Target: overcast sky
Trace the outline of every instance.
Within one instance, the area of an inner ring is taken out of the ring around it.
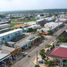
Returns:
[[[67,0],[0,0],[0,11],[8,11],[21,10],[28,10],[41,9],[48,9],[61,8],[67,8]]]

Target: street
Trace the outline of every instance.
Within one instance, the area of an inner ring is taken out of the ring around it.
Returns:
[[[44,42],[39,45],[39,46],[32,50],[33,51],[28,52],[28,55],[24,58],[14,64],[12,67],[34,67],[33,59],[35,58],[36,52],[37,51],[38,51],[43,48],[45,47],[45,45],[49,44],[57,39],[55,38],[58,37],[66,28],[66,26],[62,28],[58,30],[58,31],[54,33],[54,36],[50,36],[52,37],[46,40],[44,40]],[[30,55],[30,57],[27,56]]]

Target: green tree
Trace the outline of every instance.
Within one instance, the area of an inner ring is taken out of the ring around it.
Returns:
[[[44,63],[48,66],[46,67],[52,67],[54,65],[53,62],[54,61],[47,61]]]
[[[42,49],[41,51],[40,49],[40,54],[43,60],[46,56],[46,54],[44,49]]]
[[[59,42],[67,42],[67,37],[61,36],[59,38]]]
[[[49,35],[52,35],[54,33],[52,32],[54,31],[50,30],[48,31]]]
[[[29,28],[27,32],[36,32],[38,30],[30,28]]]
[[[41,67],[39,65],[35,65],[35,67]]]

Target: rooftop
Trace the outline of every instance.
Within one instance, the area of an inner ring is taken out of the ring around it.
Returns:
[[[6,56],[9,54],[7,53],[2,53],[0,50],[0,60]]]
[[[45,26],[45,28],[49,28],[53,29],[57,27],[62,24],[63,24],[63,22],[59,23],[60,22],[56,23],[58,22],[49,22],[51,23],[46,23]]]
[[[0,34],[0,37],[13,33],[17,31],[21,30],[23,29],[18,28],[20,29],[15,29],[8,32],[7,32]]]
[[[16,49],[11,47],[5,46],[4,45],[0,47],[0,61],[4,60],[5,59],[10,56],[10,54],[16,50]]]
[[[15,44],[15,47],[22,47],[27,44],[31,42],[31,40],[33,40],[38,37],[34,34],[29,34],[31,35],[27,36],[20,41]]]
[[[53,50],[50,54],[49,56],[59,58],[63,59],[67,59],[67,48],[61,47],[57,48],[53,49]]]

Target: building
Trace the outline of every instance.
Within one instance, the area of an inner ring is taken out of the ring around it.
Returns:
[[[0,26],[0,30],[3,29],[11,27],[10,26],[10,24],[1,24]]]
[[[0,48],[0,67],[4,66],[3,67],[13,64],[11,63],[14,62],[13,57],[16,59],[16,57],[15,57],[18,53],[19,52],[19,48],[14,49],[16,48],[14,48],[2,45]]]
[[[11,24],[10,26],[11,20],[9,19],[5,19],[7,18],[3,19],[0,21],[0,33],[7,31],[9,31],[11,26]]]
[[[38,32],[42,33],[43,31],[44,34],[48,34],[50,30],[53,32],[54,32],[59,28],[63,26],[63,22],[58,23],[60,22],[56,23],[58,22],[49,22],[51,23],[46,23],[43,28],[39,29],[38,28]]]
[[[33,29],[32,31],[32,33],[34,29],[35,30],[40,29],[42,27],[40,25],[34,24],[36,25],[27,26],[29,27],[24,27],[23,30],[25,32],[29,31],[29,29]]]
[[[36,21],[31,21],[29,22],[24,22],[24,24],[29,25],[35,25],[36,23]]]
[[[51,22],[55,21],[55,16],[53,16],[45,18],[46,21]]]
[[[47,22],[48,21],[44,19],[40,19],[36,21],[38,25],[39,24],[40,26],[44,26]]]
[[[14,47],[18,47],[24,49],[26,49],[30,47],[36,45],[34,46],[39,45],[40,42],[41,44],[42,40],[39,36],[38,36],[34,34],[29,34],[29,35],[22,39],[20,43],[20,41],[15,44],[14,43]]]
[[[0,42],[6,41],[10,41],[14,38],[23,34],[23,30],[19,28],[20,29],[16,29],[3,33],[0,34]]]
[[[34,37],[35,39],[35,35],[29,34],[29,35],[22,39],[22,41],[15,44],[14,43],[14,47],[19,47],[23,49],[26,49],[30,47],[31,46],[31,42]],[[31,40],[30,41],[30,39],[31,39]]]
[[[36,29],[41,28],[41,26],[36,24],[37,25],[32,25],[26,28],[28,28]]]
[[[67,19],[65,18],[58,18],[57,17],[56,22],[63,22],[67,23]]]
[[[66,67],[67,65],[67,43],[64,43],[62,44],[58,47],[54,48],[50,53],[49,56],[52,57],[54,57],[52,58],[58,60],[61,67]]]

